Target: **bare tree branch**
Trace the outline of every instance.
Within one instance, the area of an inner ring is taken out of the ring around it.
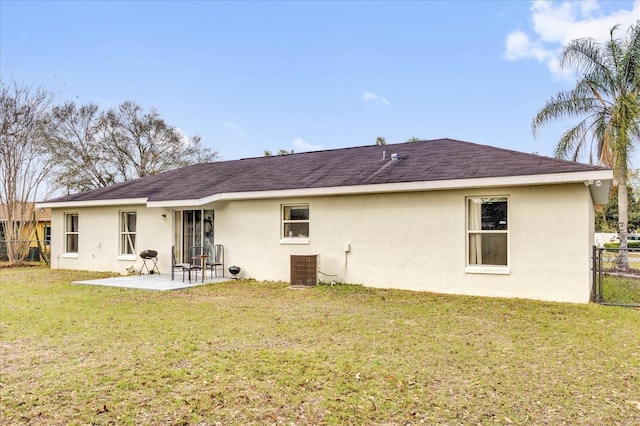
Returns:
[[[49,152],[56,157],[59,166],[56,170],[57,180],[70,192],[92,189],[149,175],[192,164],[214,161],[217,157],[217,153],[203,146],[199,137],[188,138],[164,121],[155,109],[145,112],[138,104],[127,100],[117,107],[101,113],[96,105],[91,104],[78,107],[72,103],[54,109],[54,115],[56,120],[55,139],[48,147]]]
[[[8,83],[0,81],[0,210],[4,219],[3,225],[9,260],[12,264],[22,264],[28,253],[29,243],[28,238],[34,233],[33,206],[37,198],[46,198],[50,189],[47,182],[53,163],[45,148],[51,127],[50,107],[53,95],[41,88],[33,89],[18,85],[14,82]]]

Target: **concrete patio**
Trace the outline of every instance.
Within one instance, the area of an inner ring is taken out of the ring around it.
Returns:
[[[101,279],[74,281],[73,284],[81,284],[106,286],[148,290],[164,291],[185,289],[199,286],[217,283],[232,280],[230,277],[218,277],[210,278],[206,277],[202,283],[202,277],[198,274],[198,281],[192,278],[191,283],[185,275],[185,282],[182,281],[182,272],[177,272],[172,282],[170,274],[134,275],[113,277]]]

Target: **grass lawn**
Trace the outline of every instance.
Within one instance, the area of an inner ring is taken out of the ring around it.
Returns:
[[[95,277],[99,274],[29,268],[0,270],[0,424],[193,425],[262,424],[383,424],[388,425],[431,424],[464,425],[524,424],[555,425],[640,425],[640,311],[627,308],[439,295],[348,286],[323,286],[308,290],[291,290],[283,283],[241,281],[172,292],[156,292],[68,284],[75,279]]]
[[[606,276],[603,281],[603,298],[604,302],[609,303],[636,305],[640,305],[640,277],[630,277]]]

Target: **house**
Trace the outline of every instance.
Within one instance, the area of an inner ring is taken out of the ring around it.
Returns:
[[[368,146],[200,164],[39,203],[40,207],[52,208],[51,268],[123,271],[130,265],[140,268],[143,260],[136,254],[146,249],[157,250],[160,273],[168,273],[172,266],[171,252],[175,246],[176,262],[187,261],[190,246],[224,245],[226,266],[240,265],[242,278],[291,281],[291,259],[309,259],[309,274],[326,282],[341,281],[375,287],[485,296],[511,297],[570,302],[588,302],[591,288],[590,255],[594,237],[594,204],[606,204],[612,182],[612,171],[604,168],[450,139],[442,139],[380,146]]]
[[[21,251],[24,250],[25,254],[27,260],[40,260],[39,254],[41,250],[49,251],[51,231],[51,210],[47,208],[39,209],[35,209],[35,203],[24,203],[26,204],[18,203],[13,204],[14,211],[12,215],[13,219],[22,218],[26,221],[31,221],[35,220],[36,224],[35,229],[31,224],[17,227],[15,227],[23,232],[18,238],[14,238],[14,244],[18,244],[17,248]],[[0,260],[7,260],[7,242],[9,230],[7,221],[8,217],[7,205],[0,205]]]

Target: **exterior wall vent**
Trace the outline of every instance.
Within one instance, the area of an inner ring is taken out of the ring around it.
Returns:
[[[318,255],[290,255],[290,275],[291,285],[296,286],[313,286],[317,285],[318,267]]]

